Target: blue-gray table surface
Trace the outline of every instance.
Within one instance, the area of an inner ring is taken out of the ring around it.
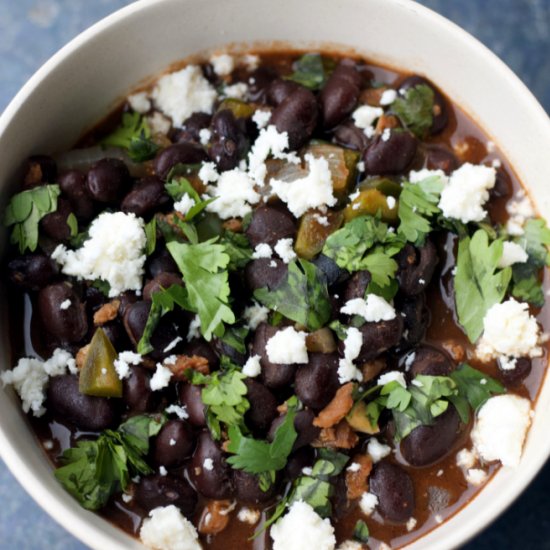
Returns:
[[[420,0],[423,4],[451,19],[476,36],[505,61],[526,83],[549,113],[550,111],[550,0]],[[0,0],[0,111],[4,108],[23,84],[41,64],[63,45],[88,26],[122,6],[129,4],[132,0]],[[34,550],[41,549],[78,550],[86,547],[54,522],[22,489],[2,462],[0,464],[0,549]],[[464,548],[470,550],[494,547],[505,548],[550,549],[550,464],[546,465],[530,486],[505,514]]]

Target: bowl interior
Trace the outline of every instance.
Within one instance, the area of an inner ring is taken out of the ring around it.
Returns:
[[[466,33],[439,16],[408,0],[300,0],[278,0],[225,0],[142,0],[121,10],[78,37],[53,58],[28,82],[0,119],[0,209],[16,186],[16,176],[21,160],[31,153],[60,151],[71,146],[85,129],[104,116],[116,101],[141,81],[158,73],[172,63],[200,51],[212,50],[231,43],[242,49],[256,42],[269,47],[283,42],[297,47],[336,46],[352,49],[375,61],[424,74],[435,81],[453,100],[464,108],[497,142],[532,195],[542,216],[550,217],[550,193],[546,185],[550,178],[550,123],[542,108],[506,66]],[[19,402],[11,391],[0,391],[0,446],[4,460],[33,497],[59,522],[93,548],[140,548],[140,544],[94,514],[84,511],[57,483],[20,409]],[[514,471],[501,470],[472,503],[439,528],[411,545],[410,549],[447,549],[458,545],[487,524],[515,498],[536,473],[550,453],[550,443],[545,427],[550,420],[550,383],[545,380],[520,468]],[[7,310],[3,306],[0,322],[1,361],[3,368],[11,366]]]

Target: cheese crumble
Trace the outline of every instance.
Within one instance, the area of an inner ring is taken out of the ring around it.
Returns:
[[[288,327],[280,330],[271,337],[268,341],[265,348],[270,362],[278,364],[303,364],[308,362],[308,355],[306,345],[306,333],[301,331],[297,331],[292,327]]]
[[[149,517],[144,520],[140,530],[140,539],[144,545],[154,550],[201,550],[202,546],[199,542],[198,534],[192,523],[183,516],[177,507],[173,505],[156,508],[150,511]]]
[[[353,380],[361,381],[363,378],[362,372],[354,365],[353,361],[359,356],[363,343],[363,337],[361,332],[355,327],[349,327],[346,333],[346,337],[344,341],[344,358],[339,359],[338,375],[340,384],[344,384]]]
[[[366,299],[360,298],[355,298],[347,301],[340,311],[345,314],[350,315],[358,315],[362,317],[368,322],[378,322],[384,320],[393,320],[396,316],[395,309],[383,298],[374,294],[368,294]]]

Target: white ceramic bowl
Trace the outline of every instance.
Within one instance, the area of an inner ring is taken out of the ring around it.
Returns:
[[[16,173],[22,159],[32,153],[60,151],[71,146],[82,132],[108,112],[113,103],[139,82],[190,54],[231,43],[284,41],[300,46],[331,44],[354,49],[375,60],[427,75],[486,129],[512,163],[545,218],[550,214],[550,155],[550,119],[528,90],[500,60],[464,31],[443,18],[408,0],[226,0],[142,0],[125,8],[90,28],[61,50],[29,80],[0,118],[0,177],[2,210],[10,193],[15,190]],[[53,518],[88,545],[96,549],[141,548],[140,544],[98,516],[84,510],[56,483],[51,469],[21,411],[19,401],[11,391],[0,391],[0,451],[7,465],[29,493]],[[488,524],[517,497],[549,457],[550,449],[547,427],[550,423],[550,379],[542,389],[520,467],[514,471],[501,470],[476,499],[453,518],[412,545],[411,549],[447,549],[457,546]],[[1,366],[10,366],[6,307],[1,306]]]

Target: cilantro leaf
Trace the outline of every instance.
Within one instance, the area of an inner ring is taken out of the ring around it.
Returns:
[[[187,296],[185,309],[197,313],[201,323],[201,332],[206,340],[210,340],[213,335],[222,336],[224,332],[224,323],[233,324],[236,318],[229,306],[230,292],[227,269],[230,259],[223,245],[216,244],[216,238],[211,240],[195,244],[179,243],[174,241],[167,243],[167,248],[176,262],[183,276]]]
[[[516,240],[527,252],[530,262],[539,267],[550,266],[550,255],[548,249],[550,245],[550,229],[546,226],[546,222],[542,219],[531,219],[527,220],[524,226],[524,234]]]
[[[228,267],[228,269],[232,271],[244,268],[246,265],[252,258],[253,251],[245,234],[225,230],[220,241],[225,245],[227,254],[230,256],[230,261]]]
[[[430,219],[441,211],[437,207],[444,184],[440,177],[436,176],[432,176],[415,183],[404,182],[399,201],[398,210],[398,216],[400,220],[400,224],[398,228],[398,233],[403,236],[406,240],[420,246],[424,243],[426,236],[432,229]]]
[[[122,116],[121,125],[112,133],[101,140],[101,144],[105,146],[121,147],[127,150],[130,158],[136,162],[142,162],[153,158],[156,154],[159,148],[150,138],[151,132],[145,118],[138,113],[124,113]]]
[[[157,236],[157,222],[155,216],[145,225],[146,243],[146,255],[149,256],[154,252],[156,248]]]
[[[353,534],[353,538],[358,541],[364,543],[368,542],[370,534],[368,527],[364,520],[358,520],[354,528]]]
[[[295,82],[311,90],[318,90],[322,88],[326,80],[325,69],[322,56],[317,53],[308,53],[300,57],[294,64],[294,72],[286,78]]]
[[[234,349],[238,352],[242,354],[246,354],[246,345],[245,341],[247,336],[249,332],[249,328],[245,326],[231,326],[226,329],[223,336],[221,338],[222,342]]]
[[[171,181],[165,184],[166,191],[176,203],[183,198],[183,196],[187,194],[195,203],[185,215],[185,220],[190,221],[203,211],[208,205],[216,199],[215,197],[203,201],[197,192],[186,178],[180,178]]]
[[[392,104],[391,109],[401,120],[408,129],[421,139],[425,137],[433,122],[434,92],[427,84],[420,84],[406,90],[404,97],[398,97]]]
[[[483,318],[490,307],[502,301],[508,287],[512,273],[511,268],[498,269],[498,263],[502,255],[503,247],[502,240],[496,240],[489,245],[487,232],[478,229],[471,238],[467,237],[459,240],[456,270],[456,274],[454,278],[455,300],[459,323],[464,329],[471,342],[477,341],[483,330]]]
[[[57,200],[61,191],[57,184],[36,187],[19,193],[13,196],[5,210],[4,221],[4,225],[7,227],[13,226],[10,240],[12,244],[17,244],[19,248],[20,253],[24,253],[27,248],[33,253],[38,246],[39,228],[39,222],[44,216],[57,210]],[[71,230],[75,228],[70,226]]]
[[[66,450],[61,457],[62,466],[55,471],[55,476],[68,492],[86,509],[95,510],[102,508],[115,492],[126,489],[132,476],[139,474],[148,474],[153,471],[144,460],[149,451],[149,438],[159,433],[165,421],[165,417],[159,419],[149,416],[135,416],[119,426],[118,430],[105,430],[95,441],[79,441],[75,447]]]
[[[331,306],[325,279],[319,269],[314,264],[302,259],[293,261],[289,264],[287,277],[278,287],[272,290],[265,288],[257,289],[254,293],[254,298],[265,306],[302,325],[313,331],[322,327],[330,319],[331,311]]]

